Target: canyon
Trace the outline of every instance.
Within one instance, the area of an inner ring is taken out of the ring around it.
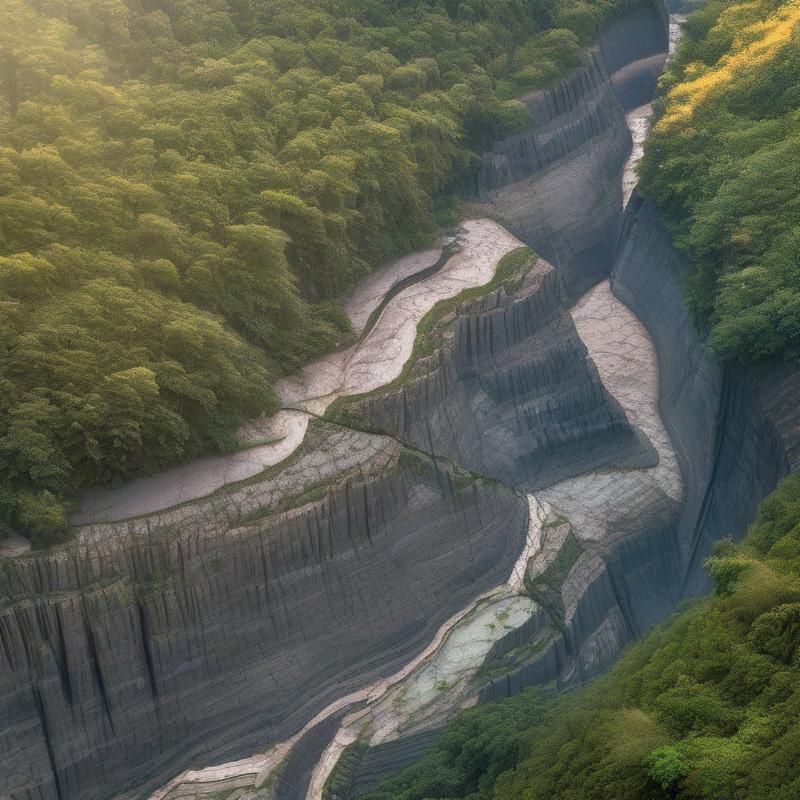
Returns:
[[[574,72],[552,87],[525,97],[534,125],[492,147],[463,189],[475,216],[441,246],[394,261],[365,281],[344,304],[359,339],[280,384],[281,412],[241,431],[242,449],[86,497],[76,510],[74,541],[45,553],[18,552],[0,560],[0,707],[3,721],[0,796],[12,800],[174,800],[222,795],[241,800],[319,800],[334,774],[342,797],[357,797],[420,754],[454,710],[546,682],[570,688],[606,668],[624,646],[686,598],[709,589],[701,563],[720,536],[741,536],[762,496],[800,463],[799,375],[784,366],[750,370],[717,364],[686,315],[679,286],[686,266],[653,204],[636,192],[633,169],[650,114],[649,104],[678,26],[660,4],[636,6],[611,23]]]

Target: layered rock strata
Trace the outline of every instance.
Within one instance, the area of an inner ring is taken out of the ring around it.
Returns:
[[[800,416],[797,403],[790,400],[800,388],[798,373],[786,367],[767,368],[756,373],[733,367],[721,368],[699,339],[683,305],[680,280],[687,269],[686,261],[675,249],[654,205],[635,195],[626,212],[625,229],[619,256],[610,279],[613,293],[627,303],[646,326],[656,348],[661,372],[660,411],[678,457],[687,491],[676,533],[683,570],[683,590],[692,594],[709,587],[702,571],[702,561],[716,539],[725,534],[740,535],[753,516],[758,502],[789,469],[798,467]]]
[[[611,22],[601,36],[598,45],[586,52],[583,66],[554,86],[523,97],[534,119],[531,129],[497,143],[486,156],[466,192],[485,204],[488,213],[559,269],[571,298],[575,299],[610,271],[618,238],[623,199],[618,177],[631,149],[631,136],[624,113],[650,100],[668,50],[667,15],[661,3],[640,4]]]
[[[425,349],[433,351],[415,360],[406,379],[397,388],[350,400],[338,409],[336,419],[346,424],[386,432],[415,447],[446,456],[472,470],[530,491],[610,463],[629,469],[655,465],[659,457],[645,433],[631,425],[621,405],[607,391],[569,313],[560,275],[548,263],[531,258],[529,266],[496,290],[473,301],[465,301],[439,318],[426,333]]]
[[[511,568],[526,538],[528,506],[515,492],[401,448],[392,441],[369,436],[378,444],[371,458],[331,476],[320,498],[286,513],[273,513],[270,480],[263,485],[266,517],[251,505],[242,515],[224,502],[170,525],[147,522],[86,531],[74,545],[56,553],[6,562],[0,618],[0,707],[4,710],[2,795],[13,799],[143,797],[145,787],[166,779],[177,764],[242,756],[271,740],[287,737],[326,703],[404,661],[431,637],[438,624],[480,590],[497,584]]]

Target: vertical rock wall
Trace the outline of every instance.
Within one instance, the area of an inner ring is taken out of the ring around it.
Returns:
[[[548,263],[538,260],[517,287],[503,287],[462,307],[436,323],[428,336],[441,344],[432,354],[415,362],[408,380],[395,389],[346,404],[346,419],[354,424],[391,433],[408,444],[451,459],[475,471],[529,491],[600,466],[616,465],[631,468],[654,465],[658,458],[650,442],[631,426],[622,408],[605,389],[570,316],[561,277]]]
[[[555,85],[522,98],[532,113],[533,127],[496,144],[485,157],[468,192],[490,207],[489,213],[561,271],[568,292],[574,299],[610,272],[619,234],[623,200],[618,178],[632,145],[624,112],[650,100],[666,57],[668,46],[668,18],[661,2],[640,4],[611,22],[604,30],[597,45],[586,52],[583,66]]]
[[[405,451],[380,476],[364,479],[356,473],[312,504],[238,526],[221,517],[199,520],[196,526],[121,537],[113,548],[117,556],[92,563],[80,546],[6,562],[0,616],[0,698],[3,764],[0,795],[11,800],[100,800],[143,797],[182,767],[245,756],[266,742],[290,736],[327,703],[400,666],[429,640],[438,626],[475,595],[505,579],[525,541],[528,504],[513,491]]]
[[[771,369],[757,375],[740,368],[721,368],[699,339],[684,307],[679,281],[686,267],[652,203],[635,195],[628,207],[620,253],[611,276],[612,290],[635,312],[648,329],[657,349],[661,373],[660,410],[680,463],[687,492],[676,534],[683,571],[682,592],[696,593],[709,587],[701,565],[716,539],[726,535],[741,536],[754,515],[758,503],[790,469],[789,455],[797,453],[798,421],[797,403],[793,413],[785,400],[772,409],[759,398],[760,388],[771,381],[787,391],[798,388],[796,376],[784,369],[781,380]]]

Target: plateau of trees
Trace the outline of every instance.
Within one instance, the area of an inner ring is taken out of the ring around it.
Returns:
[[[234,432],[242,419],[277,408],[271,387],[278,375],[345,341],[350,329],[336,299],[379,262],[427,242],[438,225],[454,218],[453,184],[488,142],[529,124],[526,108],[513,97],[555,79],[577,62],[579,50],[608,16],[632,0],[39,0],[0,0],[0,524],[19,528],[40,545],[59,540],[67,531],[65,500],[85,487],[151,471],[206,450],[236,447]]]
[[[553,800],[792,800],[800,796],[800,474],[789,477],[762,502],[757,518],[741,546],[722,540],[705,566],[716,583],[715,595],[692,603],[627,650],[611,672],[585,687],[561,696],[540,688],[460,713],[447,727],[441,739],[418,763],[367,796],[366,800]]]
[[[647,143],[641,167],[641,186],[664,210],[675,229],[677,244],[689,254],[692,269],[686,284],[686,299],[700,326],[708,331],[710,344],[720,357],[751,363],[771,358],[800,359],[800,35],[800,6],[795,2],[709,0],[687,20],[683,41],[664,78],[663,93],[657,105],[658,120]]]

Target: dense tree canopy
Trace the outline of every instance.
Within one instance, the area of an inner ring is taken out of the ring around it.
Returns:
[[[608,15],[627,0],[5,0],[0,4],[0,520],[28,531],[40,543],[64,530],[62,500],[85,486],[143,473],[210,448],[235,447],[233,432],[245,417],[276,408],[270,387],[277,375],[338,344],[349,332],[336,300],[361,276],[388,257],[426,242],[440,221],[453,217],[452,182],[488,141],[529,123],[526,110],[513,96],[557,77],[575,62],[580,47]]]
[[[553,800],[793,800],[800,795],[800,475],[794,474],[762,503],[757,519],[740,547],[724,540],[706,566],[716,582],[716,594],[683,610],[629,649],[610,673],[578,691],[559,696],[540,689],[463,712],[448,725],[440,741],[413,767],[369,795],[365,800]]]
[[[797,2],[708,0],[687,22],[685,40],[665,77],[665,92],[659,104],[659,119],[646,146],[641,171],[643,189],[661,205],[676,228],[678,244],[689,253],[692,269],[685,294],[700,325],[709,328],[711,345],[721,357],[753,362],[772,357],[800,358],[800,8]]]

